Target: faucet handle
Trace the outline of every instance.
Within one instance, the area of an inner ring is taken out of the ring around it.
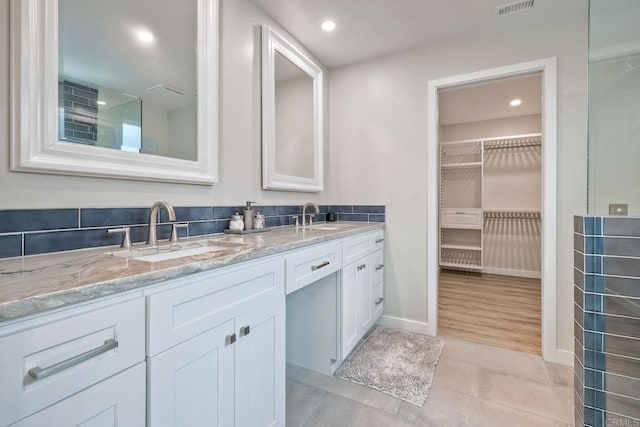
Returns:
[[[188,228],[188,223],[172,223],[172,228],[170,240],[170,243],[178,243],[179,240],[178,231],[179,228]]]
[[[314,217],[315,217],[315,214],[309,214],[309,219],[308,226],[312,226],[312,222]]]
[[[121,243],[120,247],[124,249],[130,249],[131,247],[130,231],[130,227],[123,227],[121,228],[109,229],[107,230],[109,234],[118,233],[122,233],[123,235],[122,243]]]
[[[299,216],[297,215],[291,215],[291,218],[294,219],[295,219],[295,227],[298,228],[299,226]]]

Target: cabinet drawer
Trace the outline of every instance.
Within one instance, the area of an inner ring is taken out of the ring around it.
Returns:
[[[373,234],[372,251],[376,251],[380,250],[384,248],[385,233],[384,230],[380,230],[374,233]]]
[[[375,285],[383,281],[384,273],[384,250],[379,250],[373,254],[372,271],[372,284]]]
[[[146,384],[146,371],[144,362],[114,376],[14,424],[10,427],[72,426],[121,426],[144,427],[146,412],[145,408]]]
[[[241,313],[271,301],[284,294],[284,274],[283,259],[280,257],[260,262],[252,261],[250,265],[241,264],[223,272],[206,272],[175,280],[173,288],[147,297],[148,321],[147,354],[152,356],[217,326],[225,322]]]
[[[144,298],[138,298],[107,306],[102,304],[90,312],[64,316],[64,312],[39,320],[37,326],[0,338],[0,425],[7,425],[61,400],[144,360],[145,313]]]
[[[440,209],[440,226],[444,228],[459,228],[478,229],[482,229],[482,211],[479,209]]]
[[[374,322],[382,315],[384,307],[384,302],[383,283],[381,282],[374,286],[372,293],[372,299],[374,318]]]
[[[344,266],[348,265],[362,257],[371,253],[374,242],[372,232],[364,235],[360,235],[346,240],[343,243],[343,264]]]
[[[286,273],[286,294],[292,293],[302,288],[307,285],[333,273],[341,269],[342,267],[341,247],[339,243],[332,243],[299,250],[285,257]]]

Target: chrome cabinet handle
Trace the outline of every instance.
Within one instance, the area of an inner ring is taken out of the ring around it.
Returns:
[[[318,265],[314,266],[311,267],[311,270],[314,271],[320,269],[329,265],[330,265],[330,261],[326,261]]]
[[[466,212],[462,211],[456,211],[455,214],[458,215],[466,215]]]
[[[384,300],[385,299],[381,297],[377,299],[375,303],[375,305],[380,305]]]
[[[357,270],[360,271],[366,268],[366,264],[362,264],[358,266],[357,265]]]
[[[114,349],[118,347],[119,344],[117,340],[113,339],[106,339],[104,344],[98,347],[81,354],[77,355],[45,368],[37,367],[29,369],[28,374],[37,381],[60,372],[74,366]]]
[[[383,238],[377,238],[375,241],[376,244],[379,243],[383,242],[385,239]]]
[[[236,333],[229,335],[226,338],[226,345],[230,345],[235,343],[236,341]]]
[[[240,332],[242,335],[243,336],[249,335],[251,331],[249,325],[245,326],[240,328]]]
[[[384,266],[384,264],[378,264],[375,269],[377,270],[375,271],[377,271],[383,268]]]

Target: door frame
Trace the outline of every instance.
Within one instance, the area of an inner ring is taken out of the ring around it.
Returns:
[[[556,266],[557,166],[557,57],[551,57],[542,59],[428,81],[427,154],[427,235],[434,237],[427,239],[427,323],[428,333],[435,336],[438,332],[438,285],[439,259],[438,255],[439,189],[439,113],[438,90],[455,86],[539,72],[542,74],[543,109],[542,116],[542,132],[543,138],[542,157],[543,161],[542,170],[542,272],[541,276],[542,288],[542,355],[545,360],[554,362],[567,363],[558,351],[556,339],[557,334],[556,289]]]

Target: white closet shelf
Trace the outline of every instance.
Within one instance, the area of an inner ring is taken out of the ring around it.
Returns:
[[[482,247],[478,245],[479,246],[466,245],[446,244],[441,244],[440,247],[444,249],[457,249],[464,250],[477,251],[481,251]]]
[[[465,163],[459,163],[441,164],[441,169],[451,169],[470,168],[478,168],[482,167],[482,162],[467,162]]]
[[[442,267],[446,267],[459,268],[477,270],[481,270],[484,268],[480,265],[476,264],[472,264],[461,262],[452,262],[444,261],[440,263],[441,268]]]

